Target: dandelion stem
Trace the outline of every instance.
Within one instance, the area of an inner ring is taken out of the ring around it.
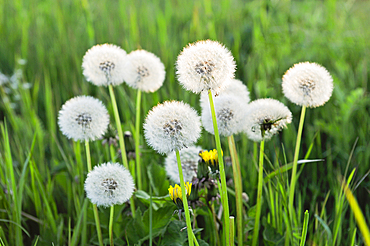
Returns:
[[[262,199],[263,178],[263,174],[264,146],[264,140],[262,140],[260,144],[259,166],[258,173],[258,180],[257,197],[256,212],[254,229],[253,236],[252,246],[256,246],[258,243],[259,227],[261,211]]]
[[[114,205],[112,205],[110,209],[110,214],[109,229],[109,233],[110,245],[112,246],[114,245],[113,238],[113,225],[114,209]]]
[[[150,183],[149,185],[150,200],[149,209],[149,246],[152,246],[152,216],[153,218],[152,213],[153,213],[152,210],[152,187]]]
[[[116,101],[113,89],[113,87],[110,83],[109,88],[110,96],[112,103],[117,130],[118,131],[119,141],[121,151],[121,155],[123,164],[127,170],[130,170],[128,165],[125,147],[122,129],[121,123]],[[133,197],[131,197],[130,200],[130,205],[132,216],[135,217],[135,206]]]
[[[237,219],[237,233],[238,245],[243,245],[243,230],[242,225],[243,221],[242,210],[243,206],[242,201],[242,188],[241,175],[239,159],[237,153],[234,139],[233,135],[232,135],[228,137],[229,147],[232,160],[232,164],[234,180],[235,188],[235,192]]]
[[[235,225],[234,227],[235,220],[234,216],[230,216],[229,220],[230,220],[230,245],[232,245],[232,246],[236,244],[234,244],[235,230]]]
[[[226,244],[229,245],[229,207],[228,202],[227,191],[226,178],[224,165],[223,161],[221,145],[220,138],[218,130],[217,121],[215,111],[212,94],[211,90],[209,90],[208,93],[210,105],[212,116],[214,131],[215,138],[218,155],[221,184],[221,198],[224,208],[224,217],[225,229],[224,227],[226,237],[225,240]]]
[[[103,241],[102,236],[100,223],[98,211],[97,206],[96,204],[93,204],[93,209],[95,221],[97,233],[98,235],[99,245],[102,246],[103,246]],[[87,139],[85,142],[86,156],[87,160],[88,172],[89,172],[92,170],[91,159],[90,151],[89,142]]]
[[[140,118],[141,98],[141,91],[139,88],[137,91],[136,110],[135,132],[135,155],[136,161],[137,177],[137,181],[138,189],[140,190],[142,189],[141,174],[141,170],[140,151]]]
[[[188,236],[189,246],[193,246],[194,245],[193,238],[191,223],[190,216],[187,199],[187,192],[186,192],[182,169],[180,155],[178,150],[176,150],[176,152],[178,167],[180,180],[180,184],[182,196],[183,204],[185,212],[186,223],[187,227]]]
[[[294,194],[296,181],[297,165],[300,147],[302,134],[304,121],[306,109],[305,105],[304,107],[303,105],[301,113],[300,120],[297,137],[295,149],[293,164],[291,182],[289,190],[289,207],[288,207],[291,218],[293,218],[293,210]]]

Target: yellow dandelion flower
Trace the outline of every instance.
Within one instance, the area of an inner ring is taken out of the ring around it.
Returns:
[[[178,206],[182,208],[183,207],[183,203],[182,192],[181,187],[177,184],[176,183],[174,187],[173,188],[171,184],[169,190],[168,188],[169,194],[170,196],[172,201]],[[191,193],[191,191],[192,183],[186,182],[185,185],[186,192],[186,196],[189,197]]]
[[[212,149],[214,150],[206,151],[201,151],[199,154],[199,155],[205,163],[206,163],[211,166],[217,166],[218,164],[218,154],[216,149]],[[223,155],[223,152],[220,153]]]

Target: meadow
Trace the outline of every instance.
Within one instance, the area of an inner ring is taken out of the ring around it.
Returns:
[[[142,93],[141,114],[143,123],[148,112],[152,107],[166,100],[184,101],[200,112],[199,96],[182,88],[176,77],[175,62],[182,49],[189,43],[206,39],[217,40],[230,50],[236,61],[236,77],[248,87],[251,100],[269,97],[283,102],[293,113],[293,121],[281,133],[265,143],[265,156],[263,198],[259,237],[259,245],[299,245],[302,231],[305,211],[309,212],[306,245],[365,245],[364,240],[342,189],[343,179],[350,180],[349,186],[353,192],[366,219],[370,222],[369,191],[370,143],[369,139],[370,117],[370,41],[370,1],[302,1],[245,1],[237,0],[167,1],[163,0],[131,1],[59,0],[55,1],[31,0],[0,0],[0,186],[0,245],[98,245],[93,210],[84,190],[84,183],[87,173],[84,143],[68,140],[61,132],[58,125],[58,112],[67,100],[78,95],[90,95],[102,101],[106,106],[114,123],[113,108],[107,87],[99,87],[87,82],[82,73],[82,58],[87,50],[97,44],[112,43],[129,52],[141,48],[156,54],[165,65],[166,77],[163,85],[156,93]],[[115,245],[187,245],[185,221],[179,221],[175,206],[167,194],[171,183],[164,168],[164,156],[157,153],[147,145],[141,128],[142,189],[134,193],[136,215],[134,219],[127,203],[115,207],[113,230]],[[294,64],[305,61],[315,62],[324,66],[334,78],[334,88],[332,96],[324,106],[307,110],[299,159],[320,159],[320,161],[298,165],[298,179],[295,189],[294,214],[287,211],[288,190],[301,108],[284,97],[281,86],[283,74]],[[247,139],[245,134],[234,135],[241,168],[242,187],[248,198],[243,201],[243,221],[244,245],[250,245],[253,232],[257,189],[259,144]],[[126,134],[125,141],[128,156],[136,150],[132,134],[135,130],[135,110],[136,90],[124,84],[114,87],[123,130]],[[193,212],[196,216],[194,232],[200,245],[227,245],[218,234],[207,206],[193,203]],[[111,160],[110,146],[99,140],[91,143],[91,158],[93,165]],[[108,245],[109,209],[98,208],[104,241]],[[204,131],[196,144],[207,150],[216,149],[214,136]],[[231,180],[230,154],[227,138],[221,138],[227,178]],[[230,182],[228,189],[230,214],[236,216],[234,185]]]

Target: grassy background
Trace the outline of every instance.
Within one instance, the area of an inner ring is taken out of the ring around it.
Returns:
[[[357,168],[353,188],[369,171],[370,157],[369,129],[370,123],[370,100],[368,91],[370,70],[370,31],[368,27],[370,7],[369,1],[210,1],[117,1],[59,0],[55,1],[29,0],[0,0],[0,72],[10,76],[18,69],[24,72],[16,78],[19,86],[1,85],[0,117],[3,123],[6,117],[10,146],[7,152],[4,128],[0,144],[1,164],[0,219],[18,221],[30,233],[30,237],[25,236],[25,242],[31,242],[40,234],[40,243],[46,243],[56,240],[60,245],[65,243],[69,223],[73,226],[77,224],[80,211],[83,207],[84,153],[78,154],[83,147],[66,139],[60,132],[57,125],[57,114],[63,103],[70,98],[82,94],[95,96],[103,101],[112,113],[107,89],[96,87],[84,80],[81,69],[82,57],[91,46],[102,43],[112,43],[120,46],[128,52],[141,47],[158,55],[165,65],[167,74],[164,86],[154,93],[143,95],[142,115],[159,102],[169,99],[182,100],[199,110],[198,96],[186,91],[180,87],[175,77],[175,65],[176,57],[187,43],[202,39],[218,40],[231,50],[237,64],[236,77],[246,84],[251,93],[251,99],[270,97],[283,101],[293,112],[294,120],[287,130],[266,144],[266,153],[273,165],[266,165],[267,173],[284,164],[283,146],[288,162],[292,161],[300,109],[284,98],[281,88],[281,78],[285,71],[295,63],[303,61],[316,62],[326,67],[333,76],[335,85],[333,95],[329,102],[322,107],[308,110],[302,139],[301,159],[313,143],[310,158],[324,158],[325,162],[307,164],[301,174],[297,189],[297,211],[309,210],[311,215],[308,238],[310,244],[330,241],[328,236],[336,231],[340,234],[334,245],[349,245],[355,226],[352,216],[341,199],[339,175],[344,175],[348,163],[349,170]],[[250,197],[250,206],[255,204],[257,177],[254,152],[257,146],[240,134],[236,138],[242,169],[244,190]],[[122,84],[115,89],[124,129],[131,131],[134,123],[135,91]],[[368,201],[369,178],[365,178],[354,191],[368,221],[370,217]],[[9,176],[13,165],[19,191],[23,194],[17,201],[9,201]],[[91,146],[93,163],[103,162],[110,157],[98,141]],[[144,145],[143,162],[147,165],[163,163],[163,158],[146,146],[142,139]],[[0,221],[0,236],[15,243],[9,222]],[[207,149],[215,148],[212,136],[204,132],[198,144]],[[162,187],[155,195],[166,195],[166,187]],[[12,208],[15,202],[22,207],[15,213]],[[28,82],[33,86],[29,89],[23,89],[22,85]],[[289,179],[289,174],[281,176],[280,183]],[[323,224],[313,217],[315,213],[321,216]],[[37,218],[33,219],[21,215],[20,211]],[[31,158],[29,154],[34,138],[35,142]],[[271,212],[269,206],[265,205],[264,210],[266,214]],[[25,66],[18,62],[20,58],[27,60]],[[357,233],[356,242],[361,242],[361,236]],[[25,184],[21,186],[18,182],[22,177]]]

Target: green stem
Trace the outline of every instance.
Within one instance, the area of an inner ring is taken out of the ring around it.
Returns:
[[[93,204],[93,209],[95,221],[97,233],[98,235],[99,245],[102,246],[103,246],[103,242],[101,229],[99,217],[97,206],[96,204]],[[85,141],[86,155],[88,170],[89,173],[92,170],[91,159],[90,151],[89,142],[88,140]]]
[[[198,243],[194,233],[192,232],[194,231],[191,231],[193,239],[194,239],[194,242],[196,246],[199,246],[199,243]]]
[[[264,140],[262,140],[260,144],[259,166],[258,175],[258,181],[257,198],[256,213],[254,229],[253,236],[252,246],[256,246],[258,243],[259,227],[261,211],[262,199],[263,178],[263,164],[264,156],[263,158],[264,152]]]
[[[303,226],[302,231],[300,246],[304,246],[305,244],[308,228],[309,217],[309,213],[306,209],[305,213]]]
[[[235,224],[235,220],[234,216],[230,216],[229,220],[230,222],[230,245],[233,246],[234,244],[235,229],[234,222]]]
[[[114,205],[112,205],[110,209],[110,214],[109,229],[109,233],[110,245],[112,246],[114,245],[113,238],[113,226],[114,210]]]
[[[294,194],[296,181],[297,165],[300,147],[302,134],[304,121],[305,116],[306,108],[304,105],[302,108],[300,119],[296,143],[295,150],[293,165],[292,172],[291,182],[289,190],[289,207],[288,207],[291,218],[293,218],[293,210]]]
[[[223,161],[221,145],[220,138],[218,130],[217,121],[215,111],[212,94],[211,90],[209,90],[208,93],[210,105],[212,116],[214,131],[215,138],[217,150],[219,163],[219,167],[221,182],[221,199],[224,206],[224,221],[225,225],[224,228],[226,237],[225,239],[226,245],[229,245],[229,232],[230,228],[229,223],[229,209],[227,192],[226,177],[224,165]]]
[[[193,246],[193,239],[191,223],[190,216],[187,199],[187,192],[186,192],[182,169],[180,155],[178,150],[176,150],[176,152],[178,167],[179,172],[180,182],[183,204],[185,212],[186,223],[187,227],[188,236],[189,246]]]
[[[232,135],[228,137],[228,139],[229,147],[232,160],[232,164],[234,180],[235,188],[235,192],[237,219],[237,233],[238,245],[243,245],[243,221],[242,210],[243,206],[242,199],[242,188],[241,175],[239,159],[237,154],[234,137]]]
[[[109,88],[110,96],[112,103],[114,114],[115,120],[119,138],[119,142],[121,151],[121,155],[123,164],[127,170],[130,170],[128,164],[125,147],[124,140],[121,123],[116,101],[113,89],[113,87],[110,83]],[[134,216],[135,218],[135,206],[133,197],[131,197],[130,200],[130,206],[133,218]]]
[[[150,183],[149,186],[150,199],[149,210],[149,246],[152,246],[152,188]]]
[[[136,163],[137,175],[137,179],[138,189],[140,190],[142,189],[141,174],[141,170],[140,151],[140,117],[141,97],[141,91],[139,88],[137,91],[136,110],[135,132],[135,151]]]

